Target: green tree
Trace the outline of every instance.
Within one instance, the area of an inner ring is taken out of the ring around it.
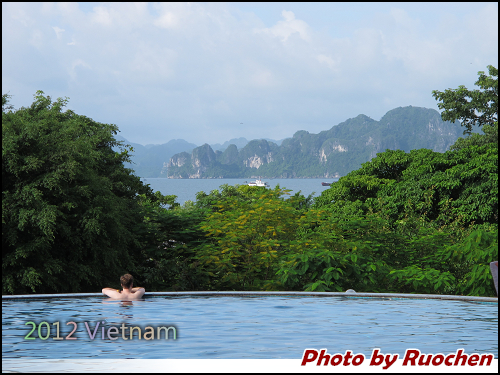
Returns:
[[[489,142],[479,145],[470,145],[457,150],[440,153],[425,149],[413,150],[409,153],[388,150],[341,179],[316,199],[313,209],[321,209],[330,213],[330,219],[323,222],[308,240],[302,254],[296,253],[280,270],[285,288],[301,286],[313,290],[344,290],[349,287],[361,291],[379,291],[409,293],[433,293],[483,295],[492,295],[491,279],[487,271],[489,262],[496,258],[496,239],[498,220],[498,148],[496,143]]]
[[[464,134],[471,134],[473,125],[480,127],[487,124],[492,125],[498,122],[498,69],[490,65],[488,67],[489,73],[488,77],[483,71],[478,72],[479,78],[474,84],[481,89],[469,90],[461,84],[458,89],[448,89],[443,92],[435,90],[432,93],[436,100],[439,100],[438,107],[443,110],[442,115],[442,119],[446,121],[453,121],[460,120],[463,126],[465,126]]]
[[[294,239],[299,228],[299,220],[306,198],[295,196],[287,200],[280,197],[288,191],[278,188],[271,190],[263,188],[245,186],[229,187],[227,185],[222,187],[219,199],[216,191],[211,193],[211,197],[199,194],[200,203],[207,205],[210,201],[214,211],[201,223],[201,227],[206,233],[208,242],[197,249],[197,259],[200,267],[210,278],[209,288],[218,290],[225,289],[258,290],[279,288],[275,276],[281,256],[290,250],[290,242]]]
[[[139,178],[123,165],[125,161],[130,162],[128,151],[114,137],[118,130],[117,125],[103,124],[69,110],[63,111],[69,99],[59,99],[54,102],[38,90],[30,107],[15,110],[8,104],[9,95],[2,95],[2,293],[37,293],[94,291],[108,283],[116,284],[118,275],[125,272],[133,272],[141,260],[140,252],[143,217],[138,194],[151,194],[151,190],[143,185]],[[120,152],[113,151],[113,147],[120,147]]]
[[[451,147],[450,145],[450,150],[459,150],[473,145],[479,146],[490,143],[495,144],[498,148],[498,122],[494,123],[496,124],[491,125],[485,124],[482,128],[483,134],[475,133],[469,136],[464,138],[460,137]]]
[[[200,228],[200,223],[206,216],[209,210],[204,208],[199,208],[191,204],[180,207],[175,201],[176,196],[162,196],[160,192],[155,192],[155,200],[142,194],[140,202],[144,210],[144,229],[148,231],[143,236],[148,239],[142,247],[144,259],[139,274],[143,275],[144,280],[143,285],[152,290],[194,290],[203,289],[207,281],[205,275],[199,272],[196,266],[196,249],[205,242],[205,233]],[[170,209],[164,208],[166,204],[170,205]]]
[[[356,217],[363,217],[370,211],[377,212],[383,217],[390,218],[391,225],[413,213],[438,226],[451,225],[459,221],[462,228],[475,224],[486,223],[494,224],[498,222],[498,148],[493,142],[480,146],[471,146],[455,151],[440,153],[425,149],[413,150],[409,153],[388,150],[365,164],[359,169],[342,178],[315,200],[315,207],[328,209],[333,215],[341,219],[349,220]]]

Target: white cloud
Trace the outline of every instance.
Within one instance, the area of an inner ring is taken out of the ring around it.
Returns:
[[[178,18],[173,14],[175,13],[171,12],[167,11],[154,21],[154,24],[159,27],[166,28],[173,28],[178,25]]]
[[[129,68],[135,82],[141,81],[141,85],[149,81],[160,81],[163,79],[167,79],[173,76],[177,57],[177,53],[173,50],[164,47],[162,48],[149,45],[149,43],[143,43],[145,44],[136,46],[136,50],[133,58],[130,62]]]
[[[78,72],[77,67],[82,67],[87,69],[91,69],[91,67],[88,63],[81,59],[77,59],[73,61],[72,60],[71,67],[69,70],[69,75],[73,81],[78,81]]]
[[[498,65],[498,4],[479,4],[458,13],[455,8],[423,3],[421,13],[406,4],[387,7],[358,19],[357,12],[336,11],[349,8],[349,4],[311,4],[310,7],[330,7],[331,29],[325,30],[318,27],[311,15],[303,12],[294,4],[282,5],[264,22],[256,12],[235,11],[239,4],[211,3],[176,4],[104,3],[94,7],[70,3],[2,3],[2,91],[12,93],[15,107],[29,105],[36,90],[41,89],[53,97],[69,96],[71,108],[98,121],[116,123],[129,141],[141,143],[162,143],[175,138],[182,138],[195,143],[218,142],[237,137],[282,139],[302,129],[317,133],[361,113],[376,119],[397,106],[410,105],[437,108],[430,91],[463,85],[472,87],[479,70],[485,70],[488,64]],[[347,24],[344,18],[352,12],[354,18]],[[244,121],[245,127],[234,127]]]
[[[175,29],[183,26],[189,21],[189,17],[192,15],[191,10],[191,3],[170,3],[161,3],[155,4],[155,7],[158,11],[160,15],[153,22],[155,26],[166,29]]]
[[[56,26],[54,27],[52,27],[56,34],[57,39],[61,39],[61,35],[65,30],[60,28]]]
[[[104,6],[97,6],[94,8],[94,12],[91,17],[91,20],[96,23],[106,26],[111,26],[113,23],[112,17],[108,8]]]
[[[318,56],[317,54],[317,60],[321,63],[325,64],[331,69],[335,71],[339,71],[340,60],[340,56],[336,59],[334,59],[330,57],[323,54],[319,54]]]
[[[19,7],[15,7],[14,5],[5,5],[6,10],[8,13],[10,18],[20,23],[25,27],[28,27],[32,22],[31,18],[28,16],[24,9]]]
[[[34,29],[31,33],[31,39],[30,37],[29,43],[38,49],[41,49],[44,45],[44,35],[42,31],[38,29]]]
[[[310,40],[309,31],[309,27],[306,22],[296,19],[294,13],[291,11],[282,10],[282,15],[285,21],[278,21],[277,24],[269,28],[260,29],[256,29],[256,32],[261,32],[268,33],[274,36],[279,38],[285,43],[292,34],[298,33],[301,39],[308,41]]]
[[[273,76],[270,70],[265,69],[267,70],[260,70],[254,73],[252,76],[250,81],[252,85],[256,87],[262,88],[273,85]]]

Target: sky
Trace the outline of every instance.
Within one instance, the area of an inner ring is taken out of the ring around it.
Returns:
[[[127,141],[142,144],[162,144],[174,139],[182,139],[198,145],[220,143],[239,137],[250,139],[266,138],[280,140],[292,136],[298,129],[318,133],[362,113],[377,121],[391,109],[411,105],[439,110],[431,91],[465,86],[473,90],[479,71],[487,71],[488,64],[498,67],[498,3],[161,3],[8,3],[2,2],[2,93],[12,95],[10,104],[17,108],[30,106],[37,89],[54,98],[69,97],[68,109],[102,123],[116,124]]]

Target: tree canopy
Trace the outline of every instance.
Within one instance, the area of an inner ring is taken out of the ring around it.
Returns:
[[[143,220],[137,194],[151,194],[150,189],[143,185],[139,178],[123,165],[123,161],[129,161],[128,150],[113,138],[118,130],[116,125],[100,123],[69,110],[63,111],[69,99],[58,98],[55,102],[38,90],[30,107],[14,110],[9,104],[9,95],[2,95],[2,275],[3,293],[52,292],[77,292],[94,290],[113,280],[116,284],[116,275],[133,269],[139,260],[139,246],[138,226]],[[122,147],[120,152],[113,151],[113,147]]]
[[[465,128],[464,134],[471,134],[473,126],[493,125],[498,122],[498,69],[490,65],[488,66],[489,76],[482,71],[478,72],[479,77],[475,84],[480,89],[473,90],[469,90],[461,84],[458,89],[448,89],[443,92],[435,90],[432,93],[436,100],[439,100],[438,107],[443,110],[442,115],[443,120],[452,122],[459,120]]]

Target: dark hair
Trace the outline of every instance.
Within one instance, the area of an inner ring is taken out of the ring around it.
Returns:
[[[120,280],[121,284],[123,288],[130,289],[133,283],[133,276],[130,274],[126,274],[122,276],[121,275]]]

